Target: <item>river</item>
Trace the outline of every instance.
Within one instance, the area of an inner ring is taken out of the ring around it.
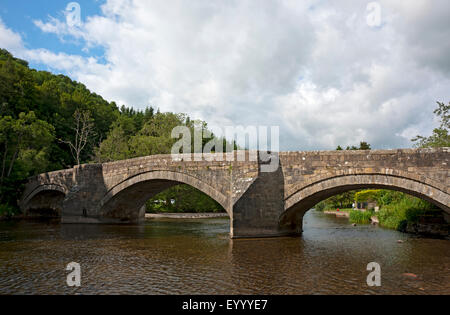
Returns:
[[[228,219],[208,219],[186,220],[164,219],[152,220],[141,226],[61,225],[50,222],[32,222],[26,221],[0,222],[0,294],[450,294],[450,241],[439,239],[421,238],[370,225],[351,226],[346,218],[336,218],[312,210],[307,213],[304,220],[304,232],[301,238],[283,238],[240,240],[230,240],[228,236],[229,226]],[[69,272],[64,269],[69,262],[78,262],[81,266],[81,287],[67,287],[66,278]],[[381,287],[369,287],[365,281],[369,273],[366,269],[369,262],[377,262],[381,268]]]

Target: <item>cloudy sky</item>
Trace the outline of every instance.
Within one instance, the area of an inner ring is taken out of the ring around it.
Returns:
[[[281,150],[333,149],[339,144],[344,146],[356,144],[363,140],[371,143],[373,148],[389,148],[410,147],[412,137],[418,134],[428,135],[438,123],[432,113],[437,101],[450,102],[450,0],[382,0],[378,1],[346,0],[160,0],[79,0],[80,20],[77,24],[76,6],[67,11],[68,1],[54,1],[2,0],[0,4],[0,46],[29,61],[32,67],[68,75],[108,100],[142,109],[149,105],[168,111],[183,112],[214,125],[257,125],[280,126]]]

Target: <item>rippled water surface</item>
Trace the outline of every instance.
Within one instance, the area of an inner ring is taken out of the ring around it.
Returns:
[[[152,220],[141,226],[62,225],[42,222],[0,222],[0,294],[350,294],[354,293],[415,294],[450,294],[450,242],[446,240],[420,238],[369,225],[352,227],[346,219],[337,218],[310,210],[305,216],[304,235],[300,238],[287,238],[240,240],[230,240],[228,236],[229,224],[228,219],[176,220]],[[73,261],[81,264],[82,284],[78,289],[66,286],[66,265]],[[367,272],[366,267],[369,262],[378,262],[381,266],[382,287],[368,287],[366,283]],[[412,272],[416,278],[404,275]]]

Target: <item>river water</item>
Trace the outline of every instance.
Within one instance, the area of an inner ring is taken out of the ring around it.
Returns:
[[[448,240],[420,238],[370,225],[351,226],[346,218],[338,218],[310,210],[305,216],[303,237],[289,238],[230,240],[228,236],[229,226],[228,219],[179,220],[169,219],[152,220],[141,226],[63,225],[47,222],[0,222],[0,294],[450,294],[450,244]],[[81,287],[68,287],[66,283],[66,264],[77,261],[81,266]],[[381,267],[381,287],[369,287],[365,281],[369,273],[366,269],[369,262],[377,262]]]

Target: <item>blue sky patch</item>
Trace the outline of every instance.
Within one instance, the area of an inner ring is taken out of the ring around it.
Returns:
[[[45,33],[35,25],[34,21],[39,20],[45,23],[49,21],[50,17],[65,21],[65,17],[64,12],[70,1],[57,1],[51,0],[29,1],[3,0],[0,4],[0,18],[6,26],[15,32],[20,34],[27,49],[46,49],[55,53],[65,53],[71,55],[78,55],[84,57],[93,57],[99,60],[99,63],[106,63],[103,57],[104,51],[102,47],[92,47],[87,51],[83,51],[84,44],[81,40],[66,39],[62,41],[59,37],[51,33]],[[87,16],[101,15],[101,5],[106,1],[82,0],[77,1],[81,8],[81,19],[83,23]],[[30,67],[42,70],[49,70],[48,66],[38,63],[30,62]]]

